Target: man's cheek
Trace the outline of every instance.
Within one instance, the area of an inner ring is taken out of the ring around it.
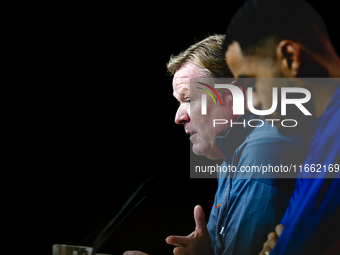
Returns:
[[[201,111],[200,106],[199,108],[196,104],[195,106],[191,106],[189,112],[190,110],[190,118],[192,123],[198,126],[201,125],[202,122],[204,122],[204,120],[206,117],[206,115],[201,115]]]
[[[195,102],[191,103],[189,109],[188,108],[190,118],[195,116],[196,117],[202,116],[201,115],[201,111],[200,102],[198,101],[193,101]]]

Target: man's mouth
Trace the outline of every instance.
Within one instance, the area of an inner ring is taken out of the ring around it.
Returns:
[[[192,132],[188,134],[190,135],[189,139],[191,140],[195,135],[196,134],[198,134],[196,132]]]
[[[186,135],[187,133],[190,137],[188,138],[190,139],[198,132],[192,131],[188,130],[190,129],[185,129]]]
[[[196,132],[188,130],[185,130],[186,134],[190,135],[191,136],[195,134]]]

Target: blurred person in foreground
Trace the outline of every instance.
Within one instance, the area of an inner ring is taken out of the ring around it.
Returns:
[[[287,78],[292,81],[289,85],[308,89],[311,93],[311,111],[314,121],[300,121],[303,128],[294,130],[300,132],[314,131],[314,135],[307,158],[304,163],[302,169],[307,169],[312,166],[322,166],[322,172],[301,171],[296,182],[296,187],[288,208],[279,225],[268,236],[268,240],[264,244],[260,255],[297,254],[340,254],[340,172],[336,170],[340,162],[340,92],[339,79],[328,79],[321,83],[314,79],[301,79],[307,77],[340,78],[340,61],[329,38],[325,24],[319,14],[307,2],[298,0],[249,0],[244,3],[232,19],[227,29],[223,46],[227,63],[235,78],[243,78],[250,77],[258,79],[253,86],[263,109],[269,109],[272,103],[271,96],[272,90],[277,84],[264,83],[262,78]],[[277,110],[273,115],[275,119],[283,119]],[[283,126],[278,126],[280,131]]]
[[[213,35],[193,45],[176,56],[171,56],[170,60],[166,66],[173,76],[173,95],[180,102],[175,118],[175,122],[184,126],[184,131],[188,134],[193,145],[192,149],[195,154],[215,160],[220,159],[224,160],[221,166],[234,166],[238,169],[235,173],[225,172],[218,172],[218,185],[208,223],[206,224],[203,208],[199,205],[194,208],[195,230],[187,236],[170,236],[166,238],[166,243],[178,246],[174,248],[174,255],[183,254],[257,254],[266,238],[269,231],[277,225],[287,207],[290,196],[294,188],[294,180],[271,178],[263,178],[257,173],[250,173],[244,174],[239,171],[241,166],[268,165],[276,166],[281,164],[302,163],[307,154],[307,147],[302,140],[302,136],[285,137],[278,132],[276,127],[264,122],[263,126],[255,127],[239,124],[231,127],[230,122],[224,125],[218,125],[214,128],[212,124],[213,119],[226,119],[241,123],[259,117],[247,112],[242,116],[233,114],[233,97],[228,89],[216,89],[222,101],[222,105],[214,106],[213,99],[207,100],[208,113],[204,116],[201,115],[201,96],[204,91],[190,85],[190,78],[205,78],[210,79],[231,76],[222,52],[223,35]],[[145,254],[137,251],[129,251],[124,254]],[[204,88],[211,91],[206,85]],[[208,86],[214,87],[214,83]],[[197,84],[202,87],[205,85]]]

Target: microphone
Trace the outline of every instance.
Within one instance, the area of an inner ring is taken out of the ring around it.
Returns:
[[[96,238],[92,246],[93,248],[92,255],[96,255],[95,254],[100,247],[107,239],[113,232],[126,218],[146,197],[147,195],[161,184],[164,183],[161,181],[159,182],[145,193],[145,195],[128,211],[122,219],[118,221],[118,220],[123,214],[129,206],[134,201],[138,194],[140,194],[144,189],[144,193],[146,188],[146,186],[150,186],[152,182],[156,179],[156,174],[153,174],[140,185],[139,186],[125,203],[114,217],[102,230]]]

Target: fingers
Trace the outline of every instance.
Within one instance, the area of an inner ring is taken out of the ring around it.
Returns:
[[[176,255],[189,255],[187,248],[181,247],[176,247],[175,249],[174,247],[173,254]]]
[[[173,253],[175,255],[188,255],[188,251],[186,247],[187,243],[188,242],[186,237],[178,236],[170,236],[166,238],[166,241],[168,244],[180,246],[181,247],[178,247],[174,248]]]
[[[145,253],[144,252],[136,251],[135,251],[127,251],[122,254],[124,255],[149,255]]]
[[[272,232],[268,235],[267,240],[267,246],[269,246],[271,250],[274,249],[275,246],[277,242],[278,237],[277,237],[276,233]]]
[[[203,209],[200,205],[196,205],[194,209],[194,215],[196,226],[196,231],[197,229],[200,233],[204,232],[207,229],[205,219],[205,215]]]
[[[167,237],[165,241],[169,244],[184,247],[187,245],[187,237],[179,236],[171,236]]]
[[[260,253],[260,255],[265,255],[269,254],[266,252],[270,252],[273,248],[274,249],[275,246],[278,238],[276,234],[277,233],[271,232],[268,236],[266,241],[263,246],[263,250]]]
[[[201,247],[205,248],[204,244],[211,249],[210,238],[207,228],[205,220],[205,215],[203,210],[201,206],[197,205],[194,209],[194,217],[196,225],[196,230],[187,236],[168,236],[165,241],[169,244],[179,246],[174,249],[173,252],[176,255],[192,254],[195,250],[197,240],[200,240]],[[203,255],[207,253],[202,252]]]
[[[284,229],[284,226],[281,224],[280,224],[276,226],[275,231],[277,236],[280,237]]]
[[[268,249],[264,249],[258,254],[261,255],[266,255],[270,254],[270,250]]]
[[[260,255],[268,255],[269,253],[272,249],[271,245],[268,243],[268,241],[264,243],[263,248],[263,249],[260,253]]]

